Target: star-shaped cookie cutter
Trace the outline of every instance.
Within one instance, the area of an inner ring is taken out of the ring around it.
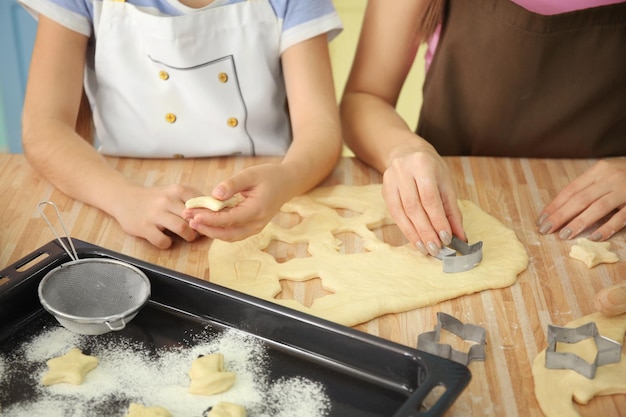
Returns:
[[[620,362],[622,346],[617,342],[600,335],[595,322],[591,322],[576,328],[570,328],[548,325],[547,332],[548,345],[545,356],[545,367],[551,369],[571,369],[589,379],[594,379],[598,366]],[[556,351],[556,347],[557,343],[564,343],[573,344],[589,338],[593,339],[596,345],[597,353],[594,361],[590,363],[574,353]]]
[[[441,260],[443,264],[443,272],[448,273],[453,273],[466,271],[472,269],[480,263],[482,259],[482,250],[483,242],[481,241],[470,245],[454,236],[453,237],[450,244],[441,248],[440,252],[435,257]]]
[[[426,332],[418,335],[417,345],[417,349],[437,356],[442,357],[467,366],[472,360],[485,360],[486,330],[479,326],[471,324],[465,324],[452,316],[442,312],[437,312],[437,324],[434,331]],[[442,328],[456,335],[464,340],[469,340],[477,343],[469,348],[468,352],[463,352],[452,348],[451,345],[439,343]]]

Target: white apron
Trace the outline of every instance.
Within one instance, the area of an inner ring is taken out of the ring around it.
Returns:
[[[102,12],[96,26],[95,59],[86,72],[86,90],[93,112],[97,143],[101,152],[108,155],[155,158],[216,156],[221,155],[283,155],[291,142],[291,129],[286,106],[286,95],[279,55],[280,24],[267,0],[251,0],[227,6],[208,7],[183,16],[165,17],[152,15],[122,1],[104,0],[101,4]]]

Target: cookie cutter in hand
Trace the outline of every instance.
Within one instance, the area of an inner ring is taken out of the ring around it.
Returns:
[[[480,263],[482,259],[482,250],[483,242],[481,241],[470,245],[459,239],[453,235],[451,243],[447,246],[442,247],[438,254],[434,256],[443,262],[443,272],[448,273],[464,272],[472,269]]]
[[[600,335],[595,322],[591,322],[576,328],[570,328],[548,325],[547,332],[548,345],[545,356],[545,367],[551,369],[571,369],[589,379],[593,379],[599,366],[620,362],[621,356],[622,346],[617,342]],[[571,344],[593,338],[597,349],[597,353],[594,361],[590,363],[574,353],[556,351],[557,342]]]
[[[471,324],[465,324],[452,316],[442,312],[437,312],[437,324],[434,331],[426,332],[418,335],[417,344],[417,349],[467,366],[471,361],[478,360],[485,361],[486,330],[479,326]],[[466,353],[452,348],[451,345],[439,343],[442,329],[446,330],[465,340],[476,342],[476,344],[472,345]]]

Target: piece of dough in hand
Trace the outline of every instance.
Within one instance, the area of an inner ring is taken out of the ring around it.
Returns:
[[[185,203],[186,208],[206,208],[213,211],[219,211],[225,208],[233,207],[240,203],[245,198],[239,193],[228,199],[224,200],[219,200],[211,196],[202,196],[189,199]]]
[[[211,408],[208,413],[205,417],[246,417],[246,413],[245,408],[237,404],[225,402],[220,402]]]
[[[158,406],[148,407],[142,405],[137,403],[131,403],[128,412],[125,417],[174,417],[168,410],[163,407]]]
[[[49,370],[42,378],[42,384],[46,386],[61,383],[67,383],[75,385],[83,384],[86,374],[97,367],[99,361],[96,357],[83,354],[79,348],[72,348],[65,354],[59,357],[53,358],[46,362],[48,366]]]
[[[231,388],[235,381],[235,372],[224,372],[224,356],[220,353],[216,353],[199,357],[193,361],[189,374],[191,381],[188,392],[192,394],[209,396],[226,391]]]
[[[571,247],[569,255],[575,259],[582,260],[588,268],[592,268],[601,263],[614,263],[619,261],[619,257],[614,252],[610,251],[610,242],[597,242],[591,241],[585,238],[578,238],[576,244]]]

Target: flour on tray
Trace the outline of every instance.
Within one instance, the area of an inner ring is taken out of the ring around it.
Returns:
[[[236,330],[227,330],[217,335],[197,334],[192,346],[178,346],[150,352],[137,342],[126,342],[118,340],[90,345],[89,354],[99,358],[99,366],[88,374],[83,384],[78,386],[66,384],[44,387],[40,382],[48,359],[61,355],[73,347],[81,347],[89,337],[77,335],[61,327],[52,327],[23,345],[7,357],[0,356],[0,386],[7,383],[7,378],[14,378],[13,369],[32,369],[31,374],[18,376],[29,381],[35,391],[34,399],[11,405],[3,404],[0,396],[0,408],[2,416],[15,417],[38,415],[65,417],[96,415],[124,416],[131,401],[148,406],[161,406],[167,409],[176,417],[199,416],[210,407],[222,401],[236,403],[246,408],[248,417],[319,417],[328,415],[330,403],[322,384],[303,378],[287,378],[271,381],[269,376],[267,348],[256,338]],[[187,373],[193,360],[199,355],[222,352],[225,358],[225,368],[237,374],[235,384],[228,391],[208,397],[188,394],[189,378]],[[6,364],[20,362],[20,366],[10,367]]]

